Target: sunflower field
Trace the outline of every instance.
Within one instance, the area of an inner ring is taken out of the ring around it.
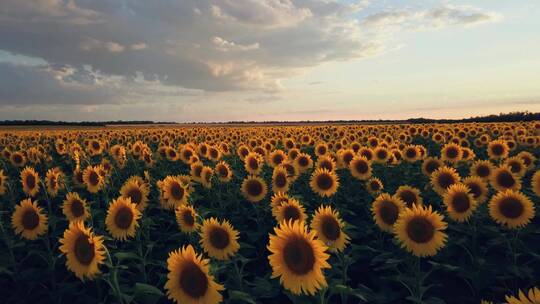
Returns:
[[[305,125],[114,127],[56,130],[0,130],[0,298],[2,303],[406,303],[540,303],[540,207],[540,122],[500,123],[361,125]]]

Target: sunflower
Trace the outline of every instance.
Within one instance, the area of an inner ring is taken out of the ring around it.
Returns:
[[[509,189],[507,190],[501,191],[492,197],[489,203],[489,215],[498,223],[509,228],[521,228],[527,225],[531,221],[535,214],[535,209],[533,204],[530,199],[520,192]]]
[[[38,174],[34,169],[30,167],[26,167],[21,173],[20,176],[23,189],[24,193],[31,197],[35,197],[39,191],[39,187],[40,179]]]
[[[287,171],[284,167],[280,166],[278,166],[274,168],[272,178],[272,190],[274,193],[281,192],[287,192],[289,188],[290,184]]]
[[[520,158],[516,156],[512,157],[506,158],[503,164],[509,167],[514,174],[520,177],[522,177],[526,174],[527,170],[527,168],[524,162],[521,158]]]
[[[498,191],[502,191],[507,189],[516,190],[521,190],[521,181],[519,177],[512,172],[511,168],[505,165],[502,165],[493,172],[490,178],[490,183],[493,188]]]
[[[48,219],[46,214],[44,214],[42,208],[38,206],[36,201],[32,202],[31,198],[20,201],[20,204],[15,206],[15,210],[12,215],[11,220],[12,226],[16,234],[20,234],[24,238],[30,240],[34,240],[45,233],[47,230],[47,223]]]
[[[212,178],[214,174],[214,172],[212,168],[208,166],[203,166],[201,173],[200,182],[202,186],[208,189],[211,188],[212,184]]]
[[[257,175],[261,172],[263,167],[264,161],[262,157],[259,153],[253,152],[249,152],[249,154],[245,157],[244,161],[244,165],[245,169],[248,173],[253,175]]]
[[[384,194],[379,195],[372,204],[371,209],[374,218],[376,223],[382,231],[393,232],[393,226],[402,210],[406,208],[405,203],[400,199],[398,197],[392,196],[386,193],[382,193]]]
[[[463,155],[463,152],[460,146],[454,143],[447,143],[441,150],[441,160],[454,164],[458,162],[462,159]]]
[[[307,218],[304,208],[298,200],[294,199],[290,199],[279,204],[275,209],[274,215],[277,222],[279,223],[283,221],[287,221],[291,220],[296,221],[296,220],[301,221],[305,221]]]
[[[445,164],[440,160],[440,159],[432,157],[429,157],[425,158],[422,164],[422,171],[425,175],[429,177],[432,173]]]
[[[509,152],[509,148],[507,143],[503,140],[495,140],[488,143],[487,152],[490,159],[498,160],[499,159],[503,159],[507,157]]]
[[[329,206],[321,206],[316,210],[311,223],[311,229],[316,232],[317,238],[325,243],[329,247],[330,251],[337,252],[343,251],[350,240],[349,236],[343,231],[345,225],[340,218],[338,211],[334,210]]]
[[[125,241],[129,237],[135,237],[136,230],[139,225],[138,221],[141,216],[141,212],[137,209],[137,205],[131,202],[130,198],[119,197],[118,199],[112,201],[108,209],[105,221],[106,227],[113,237],[122,241]]]
[[[104,177],[99,174],[101,167],[101,166],[89,166],[84,170],[83,175],[83,180],[85,185],[87,189],[90,193],[97,193],[104,185]]]
[[[400,186],[397,190],[395,194],[395,196],[402,200],[406,205],[409,208],[411,208],[413,204],[416,205],[421,205],[423,204],[423,200],[421,196],[420,195],[420,190],[416,188],[405,185],[404,186]]]
[[[26,165],[27,160],[25,155],[22,153],[18,151],[17,152],[13,152],[10,156],[10,162],[11,162],[13,166],[21,168]]]
[[[105,257],[105,252],[102,237],[94,235],[90,228],[86,228],[83,223],[84,222],[71,222],[68,228],[64,232],[63,236],[60,240],[61,245],[60,250],[67,258],[66,264],[68,269],[73,272],[79,279],[83,280],[86,278],[91,280],[95,278],[96,275],[100,273],[99,265],[104,263]]]
[[[531,188],[536,195],[536,196],[540,197],[540,170],[539,170],[535,172],[531,179]]]
[[[305,153],[299,153],[299,155],[294,159],[294,163],[300,173],[302,173],[306,172],[313,167],[313,161],[310,155]]]
[[[222,182],[226,182],[224,183],[231,181],[233,173],[230,167],[225,161],[222,161],[215,165],[214,171],[216,172],[218,179]]]
[[[488,194],[488,187],[487,182],[480,178],[481,177],[474,176],[470,176],[464,179],[463,179],[462,183],[469,188],[471,193],[478,204],[481,204],[486,201]]]
[[[374,148],[374,156],[375,156],[373,160],[374,162],[383,164],[388,162],[391,156],[391,154],[387,148],[381,146]]]
[[[6,175],[5,175],[3,170],[0,170],[0,196],[4,195],[6,192],[7,181],[8,179]]]
[[[461,184],[455,184],[449,187],[447,191],[443,197],[443,201],[446,206],[449,217],[458,222],[463,222],[468,221],[472,214],[475,210],[477,206],[477,202],[474,197],[469,188],[465,185],[460,183]]]
[[[287,154],[282,150],[275,150],[268,155],[268,163],[270,167],[275,168],[275,167],[280,165],[282,162],[286,160],[287,156]]]
[[[405,161],[410,162],[414,162],[420,159],[420,152],[417,146],[415,145],[407,145],[402,151],[402,157]]]
[[[432,256],[436,254],[438,250],[445,246],[447,238],[447,234],[443,232],[447,227],[447,223],[443,221],[443,216],[436,212],[433,212],[431,206],[419,206],[413,205],[413,208],[405,208],[400,214],[394,225],[394,233],[397,240],[401,246],[414,255],[419,257]]]
[[[529,289],[528,293],[526,295],[523,291],[519,290],[518,295],[517,297],[506,295],[505,298],[508,304],[536,304],[540,303],[540,289],[536,287]]]
[[[289,198],[289,197],[286,193],[278,192],[279,193],[275,193],[271,198],[270,205],[271,203],[272,213],[275,218],[276,216],[277,209],[282,203],[287,202],[292,198]]]
[[[310,295],[314,295],[318,290],[327,286],[326,278],[323,273],[323,268],[331,268],[327,261],[329,256],[326,252],[327,248],[321,240],[316,239],[316,231],[308,231],[305,223],[298,221],[291,221],[287,222],[281,222],[278,227],[274,227],[275,235],[269,235],[269,243],[267,247],[271,253],[268,258],[272,269],[272,278],[280,277],[280,283],[288,290],[294,294],[298,294],[302,293]]]
[[[165,285],[167,292],[167,297],[177,303],[194,304],[214,304],[222,302],[222,296],[219,292],[225,288],[214,281],[214,277],[209,272],[209,259],[203,259],[202,254],[197,254],[192,246],[189,245],[178,250],[171,252],[167,260],[168,275],[168,279]]]
[[[200,243],[204,251],[211,257],[221,260],[227,260],[236,254],[240,247],[238,242],[239,234],[226,219],[221,222],[214,218],[210,218],[203,221],[200,232]]]
[[[333,170],[332,172],[325,169],[316,169],[313,173],[310,180],[310,186],[313,191],[314,192],[323,197],[330,197],[336,193],[339,186],[339,178]]]
[[[77,221],[83,221],[90,216],[86,200],[80,198],[79,194],[75,192],[71,192],[66,195],[66,198],[63,203],[62,210],[63,213],[70,222]]]
[[[446,191],[448,187],[452,185],[460,182],[460,177],[456,170],[452,167],[442,166],[436,170],[431,174],[430,181],[434,189],[439,195],[443,195]]]
[[[57,196],[58,192],[63,186],[61,178],[62,174],[62,172],[57,168],[53,169],[49,169],[46,174],[45,183],[47,191],[48,194],[53,198]]]
[[[329,171],[335,171],[337,167],[336,164],[335,160],[329,155],[325,155],[321,156],[317,159],[316,168],[321,168],[326,169]]]
[[[536,158],[532,153],[525,151],[523,151],[516,155],[523,161],[524,165],[525,163],[526,169],[527,171],[532,169],[534,166],[534,165]]]
[[[487,160],[477,160],[471,165],[470,170],[470,174],[474,176],[477,176],[485,180],[488,180],[495,169],[495,167],[491,161]]]
[[[198,229],[199,225],[197,221],[197,214],[195,210],[192,206],[186,205],[179,205],[175,210],[175,214],[177,223],[181,231],[185,233],[190,233],[195,231]]]
[[[200,161],[195,161],[191,163],[190,168],[190,173],[192,180],[196,181],[197,182],[201,182],[201,174],[204,167],[203,163]]]
[[[349,169],[351,173],[352,176],[360,180],[366,180],[370,178],[372,174],[371,163],[365,157],[357,155],[353,158],[349,164]]]
[[[187,203],[188,198],[189,194],[187,185],[177,176],[167,176],[163,181],[162,185],[163,197],[167,203],[166,207],[172,209],[173,209],[180,205]]]
[[[384,188],[384,186],[382,182],[379,178],[371,177],[366,183],[366,188],[368,192],[372,195],[378,195]]]
[[[268,190],[265,181],[259,177],[254,175],[250,175],[244,179],[241,186],[241,190],[244,197],[249,201],[253,203],[259,202],[259,201],[263,200],[266,195]]]
[[[145,182],[137,176],[134,176],[126,181],[122,186],[120,190],[120,196],[126,199],[129,198],[132,203],[136,204],[137,209],[141,212],[145,210],[148,205],[148,196],[150,191],[147,183]]]

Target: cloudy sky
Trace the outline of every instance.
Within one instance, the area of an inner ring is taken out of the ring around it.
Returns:
[[[129,0],[0,0],[0,119],[107,120],[206,121],[261,120],[390,119],[416,117],[462,117],[519,110],[540,111],[540,2],[536,0],[419,1],[389,0]]]

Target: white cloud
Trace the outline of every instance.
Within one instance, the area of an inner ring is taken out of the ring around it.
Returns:
[[[218,50],[226,52],[229,51],[236,51],[234,50],[243,51],[249,51],[259,49],[259,43],[248,44],[246,45],[238,44],[234,42],[225,40],[225,39],[215,36],[217,37],[213,37],[212,41],[215,45]]]

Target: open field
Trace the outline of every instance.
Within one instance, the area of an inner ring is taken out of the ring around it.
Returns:
[[[518,303],[539,303],[540,291],[532,289],[540,284],[540,227],[538,202],[540,195],[540,121],[511,123],[338,125],[320,124],[269,125],[146,125],[94,127],[3,127],[0,131],[0,297],[3,303],[53,302],[58,303],[320,303],[476,303],[484,301]]]

